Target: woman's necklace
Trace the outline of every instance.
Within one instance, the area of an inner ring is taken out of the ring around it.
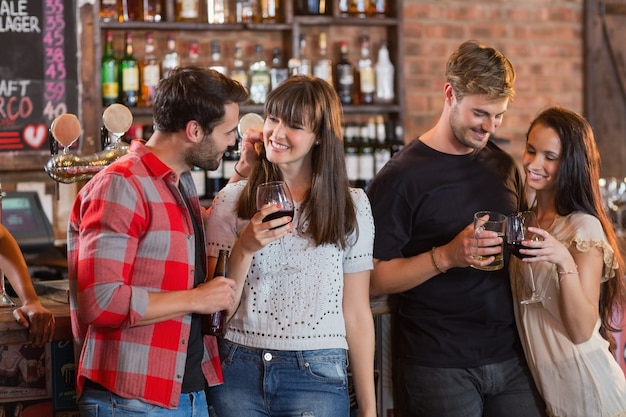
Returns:
[[[531,206],[533,211],[535,211],[537,218],[538,223],[540,228],[545,230],[549,230],[553,224],[557,215],[556,211],[549,211],[540,213],[538,208],[536,195]]]

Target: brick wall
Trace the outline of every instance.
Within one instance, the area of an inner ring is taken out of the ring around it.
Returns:
[[[524,145],[526,129],[536,113],[545,107],[558,104],[579,112],[583,112],[583,0],[527,0],[515,2],[504,0],[481,0],[473,2],[466,0],[404,0],[403,24],[404,28],[404,85],[409,86],[406,91],[406,110],[405,124],[406,140],[413,139],[435,123],[441,112],[445,64],[449,54],[464,40],[475,39],[501,50],[511,61],[517,73],[516,98],[510,105],[502,125],[497,132],[498,136],[511,139],[511,144],[505,147],[519,160]]]

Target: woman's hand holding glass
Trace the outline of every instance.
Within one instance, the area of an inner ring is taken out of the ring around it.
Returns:
[[[528,263],[543,262],[549,262],[554,264],[561,270],[571,270],[576,268],[574,260],[571,253],[567,247],[545,230],[538,227],[528,227],[528,231],[533,233],[536,238],[522,241],[523,247],[519,252],[524,256],[523,261]]]
[[[276,204],[267,204],[256,213],[251,219],[249,224],[242,232],[238,239],[242,249],[249,253],[253,253],[261,249],[270,243],[281,238],[289,233],[291,222],[287,220],[287,217],[282,217],[266,222],[262,221],[266,217],[281,210]]]

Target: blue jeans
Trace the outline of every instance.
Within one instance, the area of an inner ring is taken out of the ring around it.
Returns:
[[[502,362],[473,368],[433,368],[418,366],[400,361],[393,368],[397,374],[394,384],[395,397],[394,402],[401,417],[545,417],[545,405],[533,382],[525,362],[516,358]]]
[[[212,417],[345,417],[349,417],[349,406],[347,372],[347,357],[345,349],[332,349],[301,351],[280,351],[250,348],[225,341],[220,341],[220,350],[225,385],[208,388],[208,402]]]
[[[170,409],[147,403],[138,399],[127,399],[114,394],[109,391],[90,388],[85,388],[78,402],[78,405],[81,417],[137,417],[141,416],[160,417],[204,417],[208,416],[208,411],[205,392],[201,391],[192,393],[181,393],[179,405],[176,409]]]

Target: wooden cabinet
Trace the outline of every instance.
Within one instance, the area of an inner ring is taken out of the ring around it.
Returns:
[[[395,125],[401,125],[404,112],[404,91],[401,87],[402,73],[401,17],[402,0],[388,1],[388,11],[385,16],[367,17],[342,16],[339,9],[339,0],[332,3],[326,15],[300,15],[295,8],[296,1],[280,1],[282,21],[274,23],[236,23],[214,24],[198,22],[176,22],[174,16],[175,0],[164,0],[164,20],[157,22],[129,21],[125,22],[112,21],[106,22],[100,21],[98,1],[93,9],[94,34],[92,75],[84,79],[90,81],[87,91],[94,93],[89,97],[83,97],[92,107],[92,120],[98,121],[102,113],[100,79],[100,63],[106,30],[113,30],[116,55],[122,56],[124,33],[128,31],[132,32],[135,55],[139,61],[143,56],[145,33],[152,32],[156,42],[157,56],[162,57],[165,51],[167,35],[173,34],[177,42],[177,51],[184,65],[191,40],[199,43],[201,64],[208,64],[211,40],[220,41],[222,58],[229,67],[232,61],[235,42],[240,42],[244,49],[244,56],[253,57],[254,46],[258,43],[262,44],[266,61],[271,62],[272,48],[281,47],[285,61],[299,54],[298,46],[300,35],[306,35],[309,54],[314,60],[317,52],[317,40],[321,32],[327,33],[330,58],[335,62],[339,59],[339,44],[343,39],[349,42],[349,59],[356,67],[360,54],[359,36],[369,34],[371,47],[370,55],[374,64],[377,59],[377,51],[382,41],[388,41],[391,60],[395,67],[395,100],[391,103],[360,105],[344,105],[345,119],[364,117],[381,114]],[[151,124],[151,110],[148,106],[131,108],[136,122]],[[243,105],[240,110],[242,114],[248,112],[262,112],[262,105]],[[84,123],[85,130],[91,129],[94,138],[98,138],[99,124],[88,126]],[[87,62],[83,64],[83,71],[91,64]],[[89,107],[82,106],[87,111]]]

